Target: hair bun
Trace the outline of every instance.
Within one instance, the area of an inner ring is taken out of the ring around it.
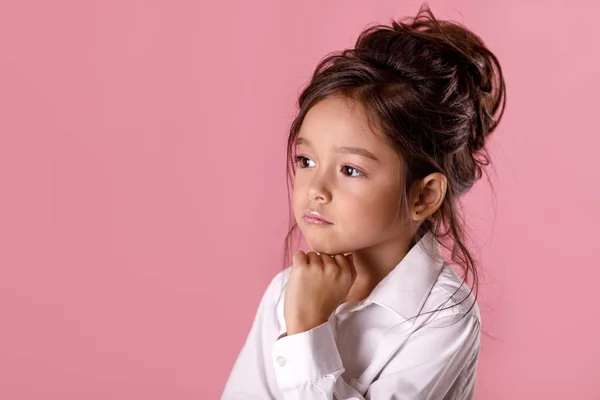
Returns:
[[[480,37],[459,23],[453,21],[436,19],[428,6],[423,5],[415,17],[397,21],[392,21],[391,28],[402,36],[410,36],[419,40],[426,46],[428,45],[439,54],[435,61],[449,65],[453,64],[458,78],[455,86],[448,89],[468,92],[463,96],[465,100],[470,99],[474,104],[474,113],[470,116],[476,120],[471,133],[467,138],[468,146],[473,151],[478,151],[484,147],[486,138],[493,132],[502,117],[506,100],[505,93],[505,85],[500,65],[496,57],[486,46]]]

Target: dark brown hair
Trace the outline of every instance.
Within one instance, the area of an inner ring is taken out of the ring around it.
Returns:
[[[413,182],[434,172],[440,172],[446,176],[448,183],[446,196],[440,208],[422,223],[413,242],[417,242],[425,233],[431,232],[441,244],[451,252],[451,261],[462,268],[465,282],[470,274],[476,300],[479,283],[479,278],[475,259],[467,247],[459,201],[459,197],[466,192],[482,177],[483,167],[491,162],[485,147],[486,138],[495,130],[503,114],[506,100],[504,80],[499,62],[479,37],[459,23],[436,19],[427,4],[423,4],[415,17],[391,22],[390,26],[379,24],[366,29],[359,35],[354,48],[332,53],[319,62],[307,86],[302,91],[298,100],[299,111],[290,128],[287,147],[288,192],[295,173],[294,147],[302,122],[311,107],[327,96],[339,94],[358,101],[364,108],[370,121],[399,153],[408,165],[404,198],[399,201],[407,209],[406,193]],[[287,235],[284,256],[284,267],[291,265],[291,246],[297,225],[290,208],[290,229]]]

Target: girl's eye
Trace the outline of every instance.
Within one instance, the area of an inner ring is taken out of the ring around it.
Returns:
[[[345,175],[352,177],[359,177],[363,175],[363,172],[353,167],[345,165],[345,166],[342,167],[342,171],[343,171]]]
[[[305,165],[306,162],[312,162],[314,165],[314,162],[308,158],[303,156],[296,156],[295,158],[297,165],[301,168],[306,168],[311,166],[309,165]]]
[[[360,177],[364,175],[364,173],[358,169],[347,165],[343,165],[341,169],[344,175],[351,177]],[[296,156],[295,158],[297,166],[300,168],[307,168],[314,167],[316,164],[310,159],[306,157],[302,156]]]

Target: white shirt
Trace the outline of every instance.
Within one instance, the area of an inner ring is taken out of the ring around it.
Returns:
[[[441,257],[440,245],[431,234],[426,234],[373,290],[367,298],[359,302],[341,303],[326,323],[305,332],[287,336],[283,308],[285,288],[291,267],[279,272],[272,280],[263,295],[247,338],[233,366],[220,400],[276,399],[280,400],[419,399],[472,399],[475,388],[475,379],[480,342],[480,313],[468,286],[462,279]],[[447,308],[433,313],[422,314],[440,308]]]

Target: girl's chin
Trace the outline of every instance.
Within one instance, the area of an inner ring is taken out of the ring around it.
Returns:
[[[310,229],[305,230],[301,229],[304,240],[310,250],[320,254],[322,253],[331,255],[342,254],[348,254],[353,251],[350,247],[335,242],[340,239],[338,235],[333,235],[329,232],[325,234],[322,234],[326,232],[315,232]]]
[[[350,251],[347,251],[347,249],[338,247],[336,246],[326,246],[326,245],[307,242],[308,246],[310,250],[320,254],[334,255],[341,254],[346,254],[344,255],[350,254]]]
[[[320,245],[316,245],[309,242],[308,247],[310,250],[319,254],[329,254],[327,255],[337,254],[334,248],[329,247]]]

